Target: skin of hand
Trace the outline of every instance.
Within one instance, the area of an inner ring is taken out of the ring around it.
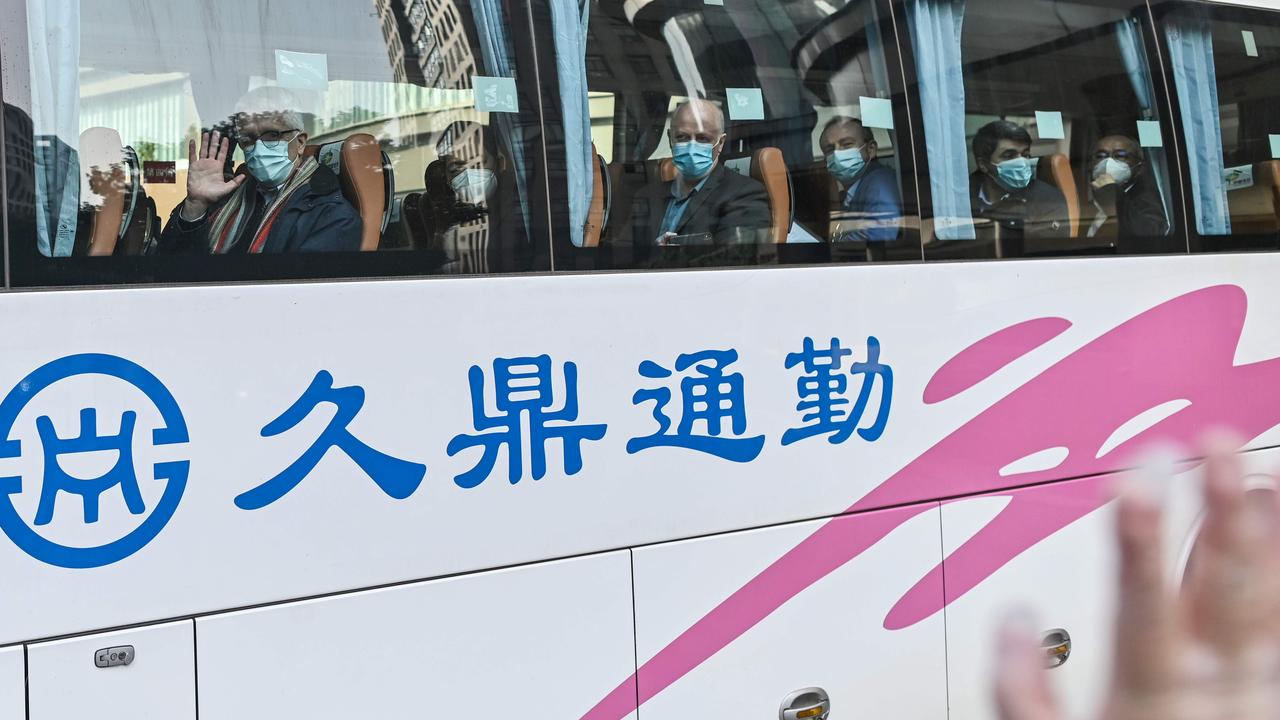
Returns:
[[[1114,177],[1107,173],[1103,173],[1092,181],[1092,187],[1096,189],[1100,189],[1109,185],[1112,185],[1117,183]]]
[[[1161,548],[1161,512],[1158,501],[1131,488],[1120,494],[1116,530],[1120,569],[1113,666],[1109,695],[1099,720],[1275,720],[1280,714],[1280,554],[1280,492],[1261,503],[1246,495],[1242,469],[1229,441],[1221,440],[1208,444],[1204,469],[1205,518],[1196,552],[1181,590],[1167,583]],[[1049,686],[1042,653],[1036,647],[1035,638],[1011,623],[1002,630],[995,693],[1002,720],[1060,720],[1065,717]]]
[[[218,132],[202,133],[199,148],[195,140],[189,141],[189,166],[187,180],[187,195],[181,210],[181,216],[184,220],[193,221],[199,219],[210,207],[229,195],[245,181],[245,176],[237,175],[229,181],[224,179],[224,166],[231,150],[229,140]]]

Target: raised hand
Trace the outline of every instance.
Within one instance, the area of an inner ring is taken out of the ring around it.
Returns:
[[[182,207],[182,218],[189,220],[195,220],[202,216],[208,209],[229,195],[244,182],[246,176],[238,175],[228,181],[224,179],[224,167],[231,150],[230,141],[216,130],[211,133],[202,133],[199,148],[195,140],[189,141],[189,163],[187,179],[187,196]]]
[[[1280,716],[1280,556],[1280,502],[1246,495],[1241,469],[1227,442],[1209,451],[1205,469],[1205,521],[1182,588],[1171,588],[1165,578],[1160,541],[1160,509],[1153,499],[1130,493],[1120,497],[1117,530],[1121,570],[1111,689],[1101,720],[1273,720]],[[1027,635],[1009,628],[1002,639],[996,696],[1003,720],[1060,720],[1063,715],[1048,686],[1042,658]]]

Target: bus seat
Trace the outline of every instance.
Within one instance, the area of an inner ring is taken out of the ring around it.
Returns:
[[[88,225],[87,232],[79,233],[73,253],[79,255],[104,256],[112,255],[120,238],[129,199],[128,174],[125,165],[125,150],[118,132],[114,129],[96,127],[87,129],[81,134],[79,156],[82,176],[81,211],[81,226]]]
[[[674,165],[674,161],[670,158],[664,158],[659,162],[658,171],[660,180],[665,183],[672,182],[676,179],[676,170]]]
[[[750,175],[764,185],[768,196],[771,214],[770,239],[775,244],[786,243],[793,222],[794,212],[791,179],[781,151],[775,147],[766,147],[755,151],[752,156]]]
[[[1236,191],[1230,194],[1232,227],[1234,231],[1241,232],[1244,225],[1251,226],[1244,232],[1275,232],[1280,225],[1280,160],[1270,160],[1257,163],[1254,167],[1254,184],[1266,190],[1270,200],[1272,216],[1267,223],[1256,222],[1254,216],[1261,213],[1241,212],[1243,203],[1238,202],[1236,198],[1248,191]],[[1244,216],[1244,222],[1240,221]]]
[[[1059,153],[1041,157],[1037,165],[1037,175],[1039,179],[1056,187],[1062,192],[1067,204],[1070,237],[1075,238],[1079,237],[1080,215],[1079,190],[1067,155]]]
[[[611,200],[611,179],[604,159],[596,150],[596,145],[592,143],[592,152],[594,157],[593,170],[592,201],[589,207],[587,220],[584,227],[583,242],[583,247],[598,247],[607,224]]]
[[[394,181],[389,160],[373,136],[363,133],[350,135],[345,141],[307,146],[303,154],[315,157],[339,176],[344,196],[360,214],[363,224],[361,251],[378,250],[381,238],[391,214],[391,200],[394,196]]]
[[[406,234],[410,238],[411,246],[415,249],[425,249],[431,245],[433,238],[425,218],[424,197],[422,193],[410,193],[403,198],[401,208],[401,222]]]

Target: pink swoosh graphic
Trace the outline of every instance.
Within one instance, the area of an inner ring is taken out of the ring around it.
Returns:
[[[1134,317],[1077,350],[991,406],[918,457],[846,510],[851,513],[945,497],[977,494],[1068,477],[1098,476],[1127,467],[1135,450],[1157,440],[1189,447],[1205,428],[1223,427],[1249,439],[1280,423],[1280,357],[1239,367],[1233,363],[1245,319],[1247,300],[1237,286],[1215,286],[1183,295]],[[620,720],[724,648],[797,594],[863,553],[907,520],[931,508],[926,504],[914,512],[870,513],[857,523],[829,521],[743,586],[641,666],[583,716],[582,720]],[[899,600],[884,619],[886,629],[903,629],[928,618],[963,595],[1028,548],[1106,503],[1101,478],[1040,489],[1035,503],[1018,494],[1001,513],[944,561],[947,569],[947,597],[936,593],[943,565],[934,568]],[[953,395],[1066,329],[1059,319],[1048,318],[1005,328],[961,352],[954,380],[943,377],[937,395]],[[1101,457],[1094,457],[1116,428],[1153,407],[1182,398],[1191,405],[1144,430]],[[998,471],[1016,460],[1052,447],[1067,447],[1069,456],[1054,468],[1003,478]]]

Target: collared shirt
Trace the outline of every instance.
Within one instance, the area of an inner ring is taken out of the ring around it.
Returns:
[[[679,195],[679,181],[673,181],[671,191],[672,196],[668,203],[659,232],[660,236],[669,232],[673,232],[679,226],[686,208],[693,195],[702,189],[712,174],[708,174],[683,197]]]
[[[861,171],[849,186],[845,192],[843,200],[843,207],[846,209],[852,209],[855,195],[864,178],[869,174],[870,164],[867,170]]]

